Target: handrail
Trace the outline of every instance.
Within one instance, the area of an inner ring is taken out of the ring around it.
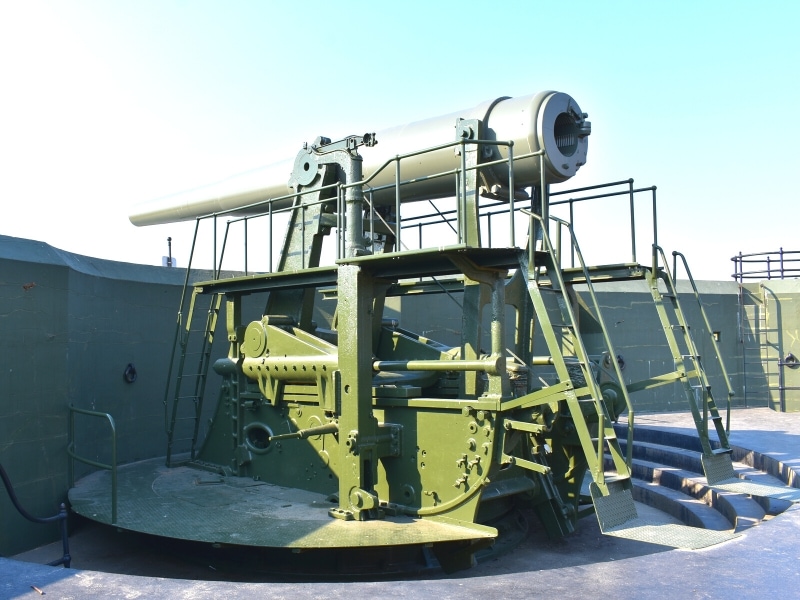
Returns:
[[[512,141],[476,139],[460,139],[424,149],[394,156],[385,160],[383,164],[367,177],[357,182],[335,183],[311,190],[304,190],[254,202],[246,206],[223,210],[196,218],[197,225],[187,268],[187,274],[194,260],[199,223],[212,218],[214,225],[214,279],[220,277],[229,234],[234,224],[244,222],[244,252],[245,275],[249,274],[248,224],[251,220],[266,217],[269,222],[269,272],[273,271],[273,219],[279,215],[299,210],[303,211],[312,206],[333,202],[342,203],[343,191],[356,186],[363,187],[365,205],[372,215],[376,212],[370,193],[394,188],[396,192],[394,230],[397,249],[401,246],[401,230],[409,227],[406,223],[435,215],[401,217],[400,210],[401,189],[407,186],[439,178],[456,176],[459,183],[454,191],[457,200],[462,198],[466,172],[508,164],[508,190],[514,190],[514,165],[525,159],[538,158],[541,164],[544,154],[542,150],[520,154],[514,154]],[[462,160],[460,166],[417,178],[401,180],[400,173],[402,160],[448,148],[462,147],[462,159],[468,144],[472,146],[508,147],[507,157],[471,165]],[[551,206],[569,204],[570,221],[574,223],[574,205],[583,201],[620,196],[629,196],[630,240],[632,262],[637,262],[634,199],[636,194],[649,191],[652,196],[653,243],[658,244],[656,186],[634,188],[633,178],[609,183],[553,192],[548,193],[551,198],[560,195],[577,194],[626,184],[627,189],[560,200],[549,200]],[[509,214],[509,244],[515,245],[514,215],[520,209],[514,204],[514,193],[510,192],[510,198],[497,204],[481,204],[481,217],[488,218],[490,246],[492,217],[497,214]],[[343,211],[337,209],[337,230],[336,259],[342,258],[344,228]],[[227,220],[221,249],[217,241],[217,218],[242,212],[251,213]],[[276,204],[299,199],[305,195],[327,191],[325,198],[310,202],[292,202],[291,206],[276,208]],[[370,183],[394,164],[394,182],[372,187]],[[439,216],[440,221],[432,220],[413,224],[421,231],[422,227],[450,221]],[[453,220],[459,221],[463,203],[460,199],[455,210],[443,212],[454,215]],[[465,232],[458,228],[455,233],[460,244]],[[549,209],[544,205],[541,210],[546,224]],[[503,210],[491,211],[491,207],[503,204]],[[571,259],[574,268],[575,258],[573,249]]]
[[[800,251],[786,251],[782,247],[776,251],[745,254],[741,253],[731,258],[734,263],[734,272],[731,276],[740,283],[747,279],[753,280],[795,278],[800,277],[800,258],[794,257],[800,255]],[[763,268],[745,271],[745,264],[763,266]]]
[[[110,414],[101,412],[77,408],[70,404],[69,409],[70,413],[67,452],[68,456],[72,459],[69,463],[69,483],[70,487],[74,487],[75,483],[74,478],[74,463],[76,460],[85,464],[99,468],[111,471],[112,486],[111,495],[111,524],[116,526],[117,520],[117,454],[116,427],[114,419]],[[112,437],[112,455],[111,464],[107,464],[78,456],[75,450],[75,424],[74,417],[76,413],[91,416],[107,419],[111,427]]]
[[[369,177],[359,182],[354,182],[342,185],[342,189],[357,186],[365,186],[383,170],[393,163],[396,163],[395,183],[376,187],[369,187],[368,192],[373,192],[396,187],[399,198],[399,189],[403,186],[452,175],[458,175],[461,183],[457,191],[457,208],[449,211],[444,214],[456,213],[456,219],[445,219],[423,223],[413,226],[421,226],[443,222],[448,223],[454,220],[460,223],[460,214],[464,212],[463,201],[465,192],[464,187],[466,173],[494,166],[509,165],[509,190],[514,190],[514,170],[512,165],[516,162],[529,158],[540,157],[540,162],[545,152],[541,150],[518,155],[513,155],[513,142],[498,140],[469,140],[463,139],[424,150],[405,154],[389,159]],[[441,149],[456,146],[462,146],[462,157],[461,166],[448,170],[418,178],[404,181],[399,180],[399,164],[402,159],[411,157]],[[464,148],[467,144],[479,146],[508,146],[509,153],[508,158],[503,158],[474,165],[466,165]],[[507,211],[510,215],[509,236],[512,246],[515,242],[514,224],[513,219],[516,211],[512,191]],[[406,228],[402,226],[402,219],[398,210],[399,202],[396,208],[396,236],[399,248],[400,230]],[[465,235],[460,225],[456,231],[457,243],[462,243]],[[366,201],[371,211],[374,211],[374,204],[365,196]],[[436,209],[439,216],[443,214]],[[412,217],[413,220],[420,217]]]
[[[560,241],[560,230],[565,226],[570,236],[570,242],[579,260],[594,309],[596,318],[601,329],[606,347],[612,357],[617,356],[607,330],[591,280],[589,272],[584,261],[571,223],[550,215],[549,219],[558,225],[557,236]],[[634,422],[634,409],[625,385],[618,361],[612,360],[614,371],[622,391],[628,413],[628,426],[626,450],[626,464],[630,470],[632,467],[633,436]],[[523,209],[523,213],[528,215],[531,221],[531,231],[534,219],[540,222],[543,232],[543,240],[552,256],[557,257],[558,262],[561,258],[556,253],[551,242],[547,229],[543,224],[543,217]],[[563,290],[564,284],[561,274],[561,267],[560,262],[555,265],[555,271],[559,280],[559,285]],[[531,236],[529,243],[529,257],[534,255],[533,241]],[[600,393],[596,389],[595,394]],[[570,312],[569,303],[567,307]],[[598,437],[602,436],[599,432]]]
[[[652,205],[651,213],[653,229],[653,243],[657,245],[657,209],[656,186],[651,186],[640,188],[633,188],[634,179],[630,179],[566,190],[562,190],[549,193],[549,197],[580,193],[593,190],[614,187],[621,185],[627,185],[628,189],[599,194],[596,194],[563,200],[549,202],[550,206],[568,205],[571,224],[575,222],[574,205],[581,202],[592,200],[622,196],[628,196],[629,203],[631,253],[631,262],[637,263],[634,198],[636,194],[651,191]],[[575,267],[575,258],[574,253],[571,257],[571,266]]]
[[[215,279],[221,276],[222,265],[230,228],[233,224],[244,222],[244,236],[247,237],[247,223],[251,220],[264,217],[269,219],[270,239],[272,235],[272,225],[274,217],[280,214],[306,209],[314,205],[328,203],[341,197],[344,190],[357,186],[363,186],[365,190],[365,202],[372,212],[374,207],[367,193],[394,188],[399,200],[401,188],[421,182],[456,175],[463,182],[465,173],[500,165],[512,165],[528,158],[539,158],[541,163],[545,152],[541,150],[515,155],[513,151],[513,141],[483,140],[484,139],[468,140],[461,139],[421,150],[398,155],[388,159],[368,177],[360,181],[343,184],[335,183],[311,190],[303,190],[299,192],[291,192],[285,195],[258,201],[245,206],[224,210],[197,217],[193,243],[187,266],[187,278],[195,257],[195,246],[199,231],[199,222],[211,219],[214,224],[214,251],[213,270]],[[403,181],[399,177],[401,160],[448,148],[468,145],[483,146],[508,147],[508,157],[469,166],[464,164],[441,172]],[[305,203],[295,203],[291,206],[275,208],[275,204],[325,190],[336,190],[332,197]],[[395,164],[395,182],[372,188],[369,183],[392,164]],[[226,222],[225,231],[221,249],[217,241],[217,218],[242,212],[254,213],[230,219]],[[509,235],[513,245],[515,237],[513,219],[516,210],[513,199],[508,204],[510,208]],[[343,211],[337,210],[337,234],[340,238],[344,235]],[[402,218],[397,210],[396,234],[399,241]],[[509,190],[514,188],[514,168],[509,168]],[[274,268],[272,257],[272,239],[269,240],[270,253],[269,270]],[[249,269],[247,246],[244,251],[246,270]],[[337,244],[337,258],[341,258],[341,238]],[[460,242],[464,232],[458,232]],[[454,194],[460,197],[463,193],[458,191]]]
[[[707,332],[712,343],[714,350],[716,359],[719,365],[728,389],[727,406],[726,433],[730,435],[731,399],[735,394],[730,383],[730,379],[721,357],[719,346],[716,338],[714,335],[701,301],[698,289],[689,268],[688,263],[684,255],[677,251],[673,251],[673,276],[676,276],[677,270],[677,258],[680,257],[693,291],[694,296],[700,308],[700,312]]]
[[[670,271],[664,250],[658,244],[653,244],[652,255],[652,274],[654,278],[658,277],[659,269],[663,274],[663,279],[678,308],[676,315],[681,328],[686,334],[683,339],[690,357],[694,364],[695,370],[703,388],[702,399],[702,431],[697,431],[704,437],[703,444],[707,444],[709,437],[708,422],[710,387],[705,371],[700,367],[700,356],[693,339],[689,333],[689,326],[685,319],[684,313],[680,306],[679,296],[675,285],[675,281]],[[699,416],[699,410],[694,406],[690,406],[694,415]],[[659,255],[664,266],[659,268]]]
[[[465,210],[463,200],[465,192],[463,185],[465,173],[499,165],[512,165],[516,162],[529,158],[538,158],[540,172],[544,175],[544,151],[540,150],[515,156],[513,152],[513,142],[509,141],[479,140],[462,140],[423,151],[401,155],[389,160],[366,180],[341,186],[343,189],[365,183],[377,176],[383,168],[395,161],[399,164],[399,160],[444,147],[470,144],[475,145],[508,146],[508,157],[469,166],[462,160],[462,166],[424,177],[405,181],[399,181],[399,168],[396,173],[396,180],[394,184],[387,184],[374,188],[369,188],[370,193],[395,187],[399,190],[403,186],[449,175],[459,175],[459,180],[462,184],[458,186],[456,208],[443,211],[431,203],[435,212],[423,215],[416,215],[402,219],[396,208],[396,233],[397,247],[400,246],[400,230],[416,227],[420,232],[420,246],[422,246],[421,229],[427,225],[447,224],[456,235],[458,243],[462,243],[465,236],[461,222],[462,214]],[[488,236],[488,246],[491,247],[491,217],[496,214],[509,214],[509,242],[511,246],[516,246],[516,234],[514,216],[520,209],[515,206],[514,192],[510,192],[508,202],[501,201],[481,207],[485,209],[503,205],[503,210],[485,212],[479,216],[488,218],[489,223]],[[509,170],[508,190],[514,190],[514,170],[512,166]],[[367,200],[371,212],[374,212],[374,205],[371,200]],[[458,229],[452,226],[453,221],[457,223]],[[439,219],[423,221],[437,216]],[[462,158],[465,154],[462,149]]]
[[[49,566],[55,566],[62,565],[66,568],[69,568],[71,564],[71,556],[69,550],[67,523],[67,511],[64,503],[60,503],[59,513],[51,517],[36,517],[32,515],[23,508],[16,494],[10,479],[2,464],[0,464],[0,479],[2,479],[9,497],[12,503],[17,510],[26,520],[40,524],[47,524],[55,522],[59,522],[59,527],[61,535],[63,552],[62,558],[48,563]]]
[[[579,193],[587,191],[623,185],[628,185],[627,189],[606,193],[570,198],[566,200],[548,201],[551,207],[563,205],[568,205],[570,214],[569,222],[575,222],[575,216],[574,205],[585,201],[624,196],[629,196],[631,261],[637,263],[635,216],[635,205],[636,195],[645,192],[650,192],[652,204],[651,213],[653,225],[653,242],[657,243],[657,207],[656,186],[633,188],[633,179],[625,180],[573,189],[549,192],[549,197]],[[457,208],[441,210],[434,206],[435,211],[404,218],[403,229],[414,228],[420,229],[425,226],[441,223],[449,224],[457,220]],[[490,203],[482,204],[481,218],[486,218],[489,223],[488,229],[489,237],[488,245],[492,246],[491,235],[492,231],[491,226],[492,216],[507,214],[511,209],[511,202],[501,201]],[[571,266],[575,267],[575,254],[571,252]],[[520,207],[514,207],[514,211],[520,212]]]

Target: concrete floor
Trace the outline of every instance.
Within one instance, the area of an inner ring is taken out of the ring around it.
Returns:
[[[546,597],[579,598],[602,594],[622,598],[662,598],[667,595],[684,598],[800,598],[800,504],[733,540],[704,550],[685,551],[601,535],[595,519],[583,519],[574,535],[552,543],[536,526],[516,549],[501,558],[487,560],[471,570],[448,576],[437,573],[406,578],[354,581],[289,580],[284,576],[266,575],[207,564],[177,560],[172,549],[148,542],[122,543],[121,533],[83,528],[71,539],[74,569],[53,568],[34,563],[0,558],[0,599],[39,597],[36,587],[52,598],[170,598],[205,599],[257,597],[282,598],[341,598],[367,595],[380,598],[430,596],[438,598],[491,597],[514,598]],[[733,411],[731,443],[779,458],[791,471],[800,486],[800,413],[783,414],[764,409],[746,409]],[[694,430],[688,413],[638,416],[638,426],[666,428],[684,432]],[[59,546],[51,546],[17,557],[44,562],[59,557]],[[90,570],[101,564],[109,571]]]

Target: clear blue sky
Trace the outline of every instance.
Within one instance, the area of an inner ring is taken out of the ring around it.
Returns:
[[[800,3],[792,1],[505,2],[501,1],[307,2],[60,0],[0,0],[0,170],[1,234],[40,240],[70,252],[159,265],[170,235],[180,261],[188,254],[191,224],[136,228],[126,218],[133,205],[294,155],[304,141],[372,131],[473,106],[486,99],[554,89],[573,95],[593,123],[587,164],[568,185],[574,187],[633,177],[639,185],[658,185],[660,241],[666,250],[686,253],[697,279],[729,279],[734,253],[800,248],[797,189],[800,87],[797,41]],[[627,229],[626,216],[610,205],[603,217],[575,224],[582,243],[588,249],[608,247]]]

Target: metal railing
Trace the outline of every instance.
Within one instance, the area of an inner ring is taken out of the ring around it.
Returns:
[[[392,188],[396,189],[395,214],[396,222],[394,230],[396,247],[400,248],[402,244],[402,230],[413,227],[418,229],[423,226],[446,223],[451,225],[451,230],[456,234],[456,244],[464,243],[467,237],[466,211],[466,176],[468,172],[503,165],[508,166],[508,190],[514,190],[514,162],[530,158],[538,158],[541,177],[540,185],[545,186],[544,151],[539,151],[513,156],[513,141],[468,140],[463,139],[435,147],[394,157],[388,160],[369,177],[362,181],[341,186],[345,188],[361,185],[365,186],[365,198],[368,202],[371,216],[375,214],[375,205],[369,200],[371,193]],[[400,191],[403,186],[415,184],[420,181],[455,175],[456,183],[453,196],[456,200],[456,208],[441,212],[434,204],[435,213],[403,219],[400,210],[402,203]],[[461,164],[459,167],[412,180],[400,180],[400,162],[405,159],[460,145]],[[508,157],[468,166],[465,157],[467,144],[482,147],[507,147]],[[510,245],[515,246],[515,224],[514,219],[516,211],[514,194],[510,193],[509,200],[482,206],[485,211],[488,207],[503,204],[506,208],[502,212],[509,215],[508,229]],[[373,188],[368,184],[392,164],[395,164],[395,183]],[[458,226],[452,227],[454,221]],[[442,246],[440,242],[434,246]],[[343,237],[340,229],[339,236]],[[341,241],[339,245],[341,252]]]
[[[458,229],[451,227],[456,236],[456,243],[463,243],[465,237],[464,214],[466,176],[468,172],[504,164],[508,165],[508,190],[514,190],[514,164],[526,159],[539,160],[540,186],[545,189],[544,151],[538,151],[514,156],[513,141],[466,140],[460,139],[427,149],[396,156],[387,160],[371,175],[364,180],[345,184],[337,183],[259,201],[246,206],[197,217],[178,310],[175,339],[177,346],[188,306],[191,272],[195,259],[201,223],[210,221],[213,227],[213,245],[212,278],[216,280],[222,276],[222,266],[231,236],[232,227],[241,224],[243,228],[244,252],[243,276],[250,275],[248,224],[259,219],[267,219],[268,274],[275,269],[273,239],[275,219],[283,215],[290,217],[292,212],[300,211],[300,227],[305,228],[305,212],[316,205],[336,202],[336,259],[342,258],[343,253],[345,224],[344,219],[344,200],[346,189],[362,185],[365,204],[369,212],[370,238],[374,240],[376,215],[395,235],[395,248],[399,250],[404,245],[401,231],[412,227],[420,229],[431,225],[458,222]],[[404,224],[400,211],[402,188],[422,181],[455,176],[453,196],[457,201],[457,208],[443,212],[436,210],[436,218],[421,223],[418,216],[409,217]],[[446,148],[460,147],[462,159],[459,167],[412,180],[401,180],[401,161]],[[503,147],[508,148],[508,158],[467,166],[464,158],[467,145]],[[514,216],[517,211],[512,193],[508,202],[493,202],[482,205],[478,212],[489,220],[490,227],[493,214],[508,213],[510,242],[514,244],[515,232]],[[377,191],[395,189],[395,223],[392,227],[380,215],[370,197]],[[380,173],[394,166],[394,183],[376,187],[369,185]],[[218,239],[218,220],[240,212],[254,213],[232,218],[226,221],[221,243]],[[313,192],[332,197],[304,203],[299,199]],[[503,205],[501,210],[490,212],[491,207]],[[433,246],[442,246],[441,241],[437,240]],[[304,249],[302,267],[306,267]],[[291,201],[293,206],[282,206]],[[489,233],[489,246],[492,240]]]
[[[543,239],[545,246],[555,262],[560,264],[562,230],[566,230],[572,251],[577,257],[584,276],[591,304],[602,333],[604,346],[611,357],[617,356],[604,321],[602,315],[599,302],[594,290],[588,268],[583,258],[572,223],[550,215],[549,220],[556,225],[556,246],[552,242],[546,228],[544,228]],[[632,468],[633,433],[634,427],[634,408],[625,385],[621,385],[628,418],[627,431],[626,462],[628,469]],[[598,444],[601,444],[602,430],[602,411],[599,403],[602,397],[601,393],[594,388],[593,394],[596,406],[596,411],[601,420],[600,426],[598,430]],[[612,359],[613,370],[618,382],[622,384],[624,380],[618,361]],[[543,217],[527,211],[522,211],[529,217],[532,231],[534,221],[543,222]],[[534,240],[530,237],[528,251],[530,257],[534,255]],[[564,289],[564,282],[557,266],[556,275],[559,281],[559,288]],[[576,342],[582,346],[583,342],[580,339]],[[565,307],[569,307],[569,303],[565,302]],[[585,355],[585,348],[580,351]]]
[[[800,251],[786,251],[781,248],[777,251],[746,254],[740,253],[730,259],[734,262],[734,272],[731,276],[740,284],[746,280],[765,280],[795,278],[800,277]]]
[[[376,206],[369,200],[372,193],[395,188],[394,223],[391,228],[395,238],[395,247],[399,249],[402,244],[402,231],[412,226],[419,228],[419,216],[404,219],[401,210],[403,188],[425,181],[446,177],[455,177],[453,196],[456,200],[456,208],[439,214],[439,219],[425,224],[430,225],[446,222],[457,222],[455,244],[463,244],[466,237],[465,213],[466,176],[469,172],[501,165],[511,165],[526,159],[538,159],[542,182],[537,182],[544,187],[544,151],[538,151],[514,156],[512,141],[470,140],[462,139],[419,151],[398,155],[388,160],[368,177],[360,181],[343,184],[337,183],[256,202],[246,206],[197,217],[193,241],[187,266],[187,276],[194,262],[201,222],[211,221],[213,228],[213,257],[212,266],[214,280],[221,276],[224,257],[229,244],[233,226],[242,224],[244,247],[243,274],[248,275],[250,270],[249,253],[249,225],[259,219],[267,219],[268,268],[265,272],[272,272],[275,267],[273,244],[274,223],[276,218],[301,211],[300,226],[305,227],[304,213],[315,205],[336,203],[336,260],[343,257],[345,224],[343,211],[345,193],[348,188],[359,186],[363,187],[365,206],[370,215],[370,237],[374,236]],[[458,167],[411,180],[400,180],[401,161],[444,149],[461,147],[462,162]],[[464,159],[466,145],[501,147],[507,148],[508,157],[475,165],[467,165]],[[509,215],[508,234],[511,246],[515,244],[515,216],[517,212],[514,194],[508,200],[481,205],[480,210],[484,211],[501,204],[505,209],[491,214],[504,213]],[[390,167],[395,167],[394,183],[371,188],[369,183]],[[328,191],[329,197],[305,203],[298,199],[306,195]],[[253,213],[231,218],[225,222],[224,233],[219,241],[218,220],[242,212]],[[509,189],[514,190],[514,169],[509,167],[508,180]],[[453,215],[452,219],[442,220],[440,214]],[[278,207],[291,200],[294,205]]]
[[[630,259],[632,263],[637,263],[636,210],[636,201],[645,193],[649,193],[651,209],[652,233],[652,242],[648,244],[648,249],[658,242],[657,227],[657,205],[656,186],[635,188],[633,178],[603,184],[546,193],[543,203],[553,207],[564,205],[568,206],[569,218],[565,220],[575,226],[576,218],[576,205],[587,201],[627,196],[629,207],[629,224]],[[457,219],[457,208],[441,210],[434,206],[434,211],[405,219],[404,229],[416,228],[418,232],[419,247],[422,248],[422,230],[426,227],[439,224],[447,224],[451,226]],[[492,230],[492,218],[505,215],[512,211],[528,210],[515,207],[512,202],[494,201],[483,204],[480,218],[486,220],[487,242],[488,247],[493,247]],[[560,237],[557,232],[554,239],[556,254],[560,265],[563,266]],[[588,191],[618,187],[625,185],[626,189],[597,194],[581,195]],[[570,251],[570,267],[577,267],[574,246]],[[567,195],[574,196],[563,200],[553,200],[554,197]],[[515,242],[512,236],[509,241]]]
[[[634,188],[634,179],[630,179],[579,188],[553,192],[549,193],[549,205],[553,207],[567,204],[569,212],[568,222],[574,226],[576,221],[574,205],[591,200],[627,196],[629,207],[630,238],[631,250],[631,263],[637,263],[635,211],[635,203],[636,195],[641,193],[650,192],[651,202],[652,238],[652,244],[658,244],[657,227],[657,207],[656,186],[652,186],[640,188]],[[585,195],[580,195],[586,192],[601,189],[613,188],[619,186],[627,186],[627,189],[610,191],[605,193]],[[564,200],[552,200],[553,197],[580,194],[576,197],[570,197]],[[574,248],[571,252],[571,266],[576,268]]]
[[[77,408],[69,405],[69,425],[67,453],[70,458],[68,469],[69,485],[72,489],[75,485],[74,464],[76,460],[84,464],[111,471],[111,524],[115,525],[117,521],[117,496],[118,492],[117,477],[117,453],[116,426],[113,417],[107,413]],[[109,422],[111,429],[111,463],[107,464],[78,456],[75,447],[75,413],[95,417],[104,418]]]
[[[730,434],[731,399],[736,395],[731,384],[731,380],[724,363],[718,341],[710,324],[694,279],[689,268],[687,260],[683,254],[673,250],[673,268],[671,274],[674,278],[673,282],[677,281],[678,258],[680,258],[689,283],[692,288],[693,295],[699,307],[699,311],[714,353],[715,359],[725,382],[727,388],[726,417],[726,433]],[[654,246],[654,256],[656,247]]]
[[[703,430],[698,432],[708,440],[708,423],[709,403],[714,399],[709,395],[710,390],[704,369],[700,365],[700,355],[687,323],[685,313],[682,309],[676,284],[677,278],[678,258],[680,258],[685,272],[691,287],[710,342],[727,388],[727,396],[726,400],[727,414],[725,428],[725,433],[730,434],[731,400],[735,395],[731,385],[729,376],[722,360],[721,353],[708,319],[697,288],[686,259],[684,255],[677,251],[673,252],[673,267],[671,272],[664,251],[660,246],[654,244],[652,255],[652,271],[654,275],[660,271],[663,275],[663,280],[667,288],[668,295],[675,299],[675,314],[679,322],[678,331],[683,332],[688,355],[684,356],[692,360],[695,372],[701,381],[703,418]],[[669,328],[665,327],[664,331],[671,335]]]
[[[3,466],[0,463],[0,477],[4,484],[11,502],[17,510],[26,520],[40,524],[46,524],[58,522],[61,536],[63,553],[62,558],[46,563],[50,566],[55,566],[62,565],[66,568],[69,568],[71,564],[71,557],[69,549],[67,525],[67,511],[64,503],[61,503],[58,514],[50,517],[36,517],[32,515],[23,508],[17,497],[10,479]]]

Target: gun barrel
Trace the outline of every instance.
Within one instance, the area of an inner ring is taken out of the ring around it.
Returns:
[[[482,139],[499,142],[513,142],[515,156],[544,150],[545,178],[548,183],[562,182],[573,176],[586,160],[590,124],[574,99],[565,93],[545,91],[534,95],[512,98],[499,98],[485,102],[474,108],[408,124],[375,133],[378,145],[358,148],[363,159],[362,172],[365,179],[371,177],[387,162],[398,156],[455,141],[455,126],[457,119],[480,119],[483,123]],[[152,225],[187,220],[225,211],[249,212],[243,207],[291,193],[287,183],[295,163],[293,158],[220,182],[139,205],[129,217],[136,226]],[[460,161],[451,147],[415,156],[401,162],[401,180],[422,180],[403,188],[403,202],[454,196],[455,176],[426,179],[432,175],[449,171],[457,167]],[[514,186],[520,188],[538,184],[540,180],[540,160],[536,157],[515,162]],[[368,184],[374,189],[395,184],[395,168],[391,166],[376,175]],[[485,168],[483,174],[491,183],[508,184],[507,169]],[[395,202],[394,188],[375,191],[374,199],[378,204]],[[508,147],[499,144],[493,151],[493,159],[508,158]],[[288,200],[273,207],[279,209],[290,205],[292,201]]]

